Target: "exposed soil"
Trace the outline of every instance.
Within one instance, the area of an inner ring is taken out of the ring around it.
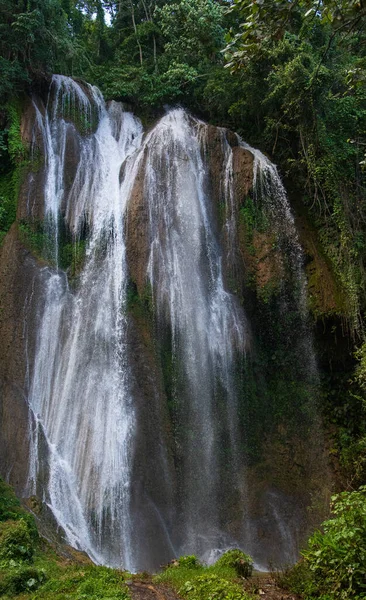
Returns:
[[[250,579],[245,582],[244,589],[248,592],[261,599],[268,600],[298,600],[301,598],[297,594],[291,593],[277,586],[275,581],[271,575],[267,573],[255,573]]]
[[[160,584],[153,584],[149,581],[145,582],[134,581],[132,582],[126,582],[129,588],[130,593],[133,600],[179,600],[180,598],[177,593],[170,588],[164,585]]]

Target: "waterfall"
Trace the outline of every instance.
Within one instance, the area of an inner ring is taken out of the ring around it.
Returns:
[[[45,107],[34,101],[35,131],[41,134],[45,163],[44,186],[44,220],[45,254],[48,264],[41,271],[44,294],[36,309],[40,315],[34,364],[29,366],[30,380],[28,399],[33,418],[30,427],[31,449],[29,472],[30,492],[42,497],[72,545],[84,550],[97,562],[133,570],[155,566],[177,554],[195,553],[207,558],[228,547],[239,546],[250,552],[252,547],[245,447],[246,433],[238,417],[245,401],[239,394],[242,365],[250,346],[250,327],[243,303],[229,287],[227,269],[235,267],[238,210],[234,188],[233,153],[224,129],[220,129],[220,192],[224,208],[221,226],[215,213],[208,168],[208,126],[179,108],[171,110],[145,135],[140,121],[116,102],[105,103],[98,89],[59,75],[53,77]],[[264,204],[280,241],[288,251],[293,278],[297,281],[299,310],[303,313],[304,333],[302,342],[313,358],[306,326],[306,292],[301,250],[284,190],[274,166],[266,158],[237,138],[237,145],[250,151],[254,158],[254,198]],[[142,315],[156,338],[141,357],[137,352],[136,323],[129,309],[129,291],[135,285],[128,253],[128,214],[138,187],[142,212],[147,215],[145,231],[137,232],[136,239],[147,247],[142,280],[151,301],[148,315]],[[71,280],[62,268],[66,237],[82,256]],[[169,357],[170,375],[157,377],[158,369],[142,363],[150,354],[155,365]],[[275,507],[279,537],[284,527],[273,493],[268,504]]]
[[[181,517],[185,530],[184,552],[188,553],[204,551],[222,542],[224,534],[220,527],[221,521],[219,495],[222,484],[220,454],[224,433],[228,436],[227,450],[229,454],[225,466],[227,481],[234,494],[237,487],[243,495],[244,475],[241,481],[235,460],[238,455],[239,433],[236,425],[237,401],[234,383],[235,353],[243,353],[245,349],[246,331],[245,316],[236,298],[225,289],[222,270],[223,254],[213,227],[212,202],[207,193],[208,186],[207,173],[201,151],[201,142],[205,135],[205,125],[194,121],[180,108],[168,113],[157,125],[145,143],[147,156],[145,176],[146,201],[149,209],[149,238],[150,248],[148,271],[158,322],[170,324],[172,352],[180,383],[173,392],[176,398],[175,415],[177,422],[184,424],[177,433],[176,444],[184,450],[179,456]],[[225,410],[220,412],[220,402],[225,404]]]
[[[138,120],[113,104],[108,110],[102,100],[91,88],[89,98],[74,81],[57,75],[53,80],[42,129],[46,150],[45,217],[48,221],[55,255],[57,260],[60,212],[63,203],[68,224],[77,238],[86,222],[90,232],[87,240],[85,263],[76,292],[71,292],[64,274],[58,270],[50,272],[46,280],[44,310],[38,338],[33,380],[29,396],[29,404],[35,416],[36,428],[42,428],[49,447],[49,477],[45,499],[73,545],[77,544],[98,561],[133,567],[132,535],[129,514],[130,465],[133,453],[134,409],[129,389],[126,341],[126,275],[124,231],[124,209],[128,193],[130,169],[126,170],[125,180],[119,184],[120,167],[141,143],[142,128]],[[76,110],[83,109],[90,116],[93,102],[98,103],[99,123],[94,134],[81,137],[64,117],[66,98]],[[73,183],[66,197],[64,183],[66,142],[70,129],[80,145],[80,157]],[[40,462],[34,446],[31,471],[34,487]],[[113,534],[120,556],[104,540]],[[37,440],[37,430],[31,434]]]

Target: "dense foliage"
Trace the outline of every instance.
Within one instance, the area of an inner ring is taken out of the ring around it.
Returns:
[[[319,595],[328,593],[332,597],[341,599],[360,598],[366,594],[366,485],[351,493],[344,492],[333,497],[331,505],[333,516],[323,524],[323,533],[316,531],[309,541],[309,548],[304,554],[305,558],[314,577],[314,586]]]
[[[307,600],[326,600],[336,599],[343,600],[364,598],[366,594],[366,486],[361,486],[358,491],[341,493],[333,496],[331,506],[332,514],[330,519],[323,523],[322,531],[317,530],[309,540],[307,550],[303,552],[304,559],[276,576],[278,583],[283,587],[303,597]]]
[[[125,583],[125,573],[107,568],[94,566],[84,555],[84,563],[63,559],[56,555],[49,545],[39,537],[33,517],[21,506],[12,489],[0,479],[0,597],[5,600],[20,597],[24,600],[31,598],[39,600],[83,600],[87,598],[91,600],[129,600],[130,596]]]

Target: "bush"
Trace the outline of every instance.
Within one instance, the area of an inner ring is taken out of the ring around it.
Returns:
[[[32,560],[34,550],[32,538],[27,523],[23,518],[17,521],[10,520],[5,522],[0,523],[0,561],[17,561]]]
[[[85,573],[85,580],[78,586],[76,596],[77,600],[99,600],[103,599],[112,600],[128,600],[130,596],[129,595],[128,590],[124,584],[124,577],[122,573],[106,567],[93,567]]]
[[[198,559],[195,555],[186,555],[180,557],[177,562],[179,567],[183,567],[189,569],[196,569],[201,567],[202,566]]]
[[[25,592],[32,592],[38,588],[45,580],[45,573],[41,570],[30,567],[23,567],[18,569],[14,569],[7,573],[4,578],[0,580],[0,595],[16,595]]]
[[[26,523],[31,536],[34,540],[38,540],[38,533],[34,519],[32,515],[22,508],[19,501],[11,487],[0,478],[0,523],[9,520],[15,521],[20,519]]]
[[[229,567],[235,569],[237,575],[241,577],[248,578],[252,575],[253,569],[253,562],[251,557],[238,549],[233,549],[224,553],[218,560],[215,565],[219,567]]]
[[[312,573],[309,568],[309,565],[303,560],[301,560],[294,565],[286,567],[278,571],[271,573],[272,576],[276,584],[279,587],[294,593],[305,597],[312,596],[314,589],[314,578]],[[325,600],[325,598],[321,599]]]
[[[192,581],[187,581],[179,591],[180,594],[189,600],[248,600],[249,597],[243,592],[239,585],[230,582],[215,575],[203,575],[196,578]]]
[[[309,540],[309,549],[303,553],[305,560],[314,576],[314,584],[317,595],[328,594],[333,598],[342,600],[365,597],[366,593],[366,486],[362,486],[358,491],[341,493],[333,497],[331,506],[334,517],[323,524],[324,534],[317,530]]]

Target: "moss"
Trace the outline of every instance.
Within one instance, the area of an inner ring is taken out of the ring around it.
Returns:
[[[142,316],[147,317],[151,320],[153,308],[153,301],[152,290],[151,286],[149,282],[146,283],[142,293],[139,295],[136,283],[130,278],[127,285],[127,298],[126,307],[128,312],[132,313],[136,316]]]
[[[255,290],[259,301],[266,303],[275,295],[280,292],[283,279],[285,273],[283,265],[285,257],[284,252],[280,249],[276,235],[271,229],[267,214],[260,206],[256,205],[251,197],[247,197],[239,213],[238,231],[239,235],[239,248],[245,268],[245,284],[247,288]]]
[[[16,217],[17,201],[17,197],[19,189],[19,169],[17,168],[12,171],[4,175],[0,176],[0,230],[5,233],[9,230]]]
[[[5,106],[5,110],[9,124],[8,126],[6,140],[6,155],[3,162],[5,166],[0,172],[0,241],[5,237],[5,233],[9,230],[16,218],[17,204],[21,184],[29,167],[28,152],[22,141],[21,132],[21,124],[22,104],[20,100],[15,100]]]
[[[86,240],[76,240],[76,241],[67,243],[62,245],[60,249],[59,263],[60,267],[68,272],[69,277],[73,278],[78,275],[81,271],[83,267],[85,261],[86,249]]]
[[[74,102],[71,97],[66,96],[63,100],[62,104],[59,104],[59,117],[71,122],[80,134],[84,136],[93,133],[97,128],[99,120],[98,108],[91,101],[91,110],[86,113],[82,108],[78,102]]]
[[[47,255],[51,255],[50,241],[47,235],[44,231],[43,223],[39,221],[36,221],[31,224],[26,221],[21,221],[19,224],[19,229],[20,239],[25,246],[39,259],[47,258]]]
[[[13,100],[7,104],[6,109],[10,123],[8,131],[8,151],[12,162],[15,164],[22,162],[26,158],[27,152],[22,140],[21,133],[21,123],[22,105],[20,100]]]

